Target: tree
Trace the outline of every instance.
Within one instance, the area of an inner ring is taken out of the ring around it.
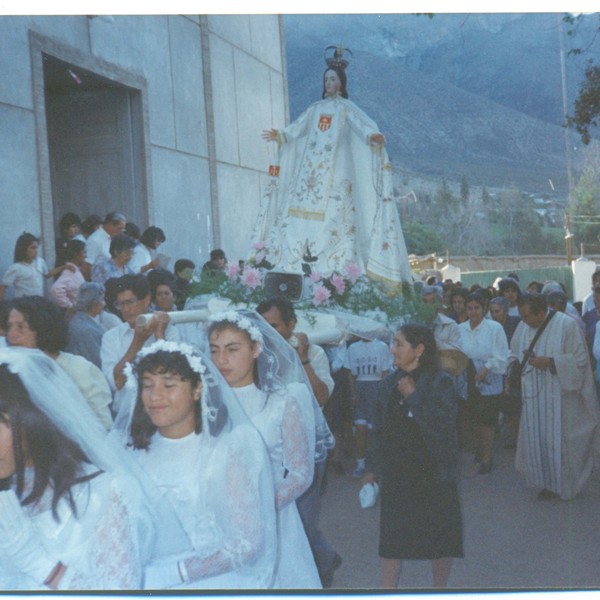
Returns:
[[[491,203],[491,198],[486,186],[483,186],[481,193],[481,201],[483,206],[485,207],[489,207]]]
[[[600,122],[600,66],[595,66],[592,64],[585,70],[585,79],[580,87],[578,96],[575,101],[575,108],[573,116],[567,116],[567,126],[574,127],[581,137],[584,144],[589,144],[591,140],[590,128],[597,126]]]
[[[569,212],[571,216],[577,241],[587,243],[598,243],[600,235],[600,149],[596,146],[590,146],[586,152],[585,163],[572,194],[572,204]]]
[[[462,177],[465,185],[461,185],[461,192],[465,195],[455,196],[452,192],[448,183],[444,180],[435,194],[428,215],[429,222],[434,224],[436,229],[445,240],[449,250],[454,253],[483,253],[490,247],[490,238],[488,224],[484,214],[485,210],[480,201],[472,198],[467,189],[466,177]]]
[[[513,254],[529,254],[546,253],[547,239],[542,230],[539,216],[533,209],[532,205],[524,199],[522,193],[514,187],[503,192],[500,199],[501,208],[498,221],[507,229],[504,236],[505,247]]]
[[[421,256],[434,253],[442,253],[447,249],[444,241],[438,233],[430,227],[416,222],[403,223],[403,231],[406,243],[408,253]]]
[[[567,115],[566,122],[566,127],[574,127],[581,137],[582,141],[586,145],[590,143],[591,137],[590,129],[597,126],[600,122],[600,66],[595,65],[591,59],[585,71],[585,77],[581,85],[575,102],[573,115]],[[583,17],[582,13],[577,16],[568,14],[562,20],[570,26],[567,32],[570,37],[574,36],[577,30],[577,26]],[[589,50],[600,33],[600,14],[597,14],[598,24],[593,38],[586,48],[574,47],[569,51],[569,55],[579,55]]]
[[[466,176],[462,175],[461,179],[460,190],[460,194],[463,201],[463,202],[467,202],[469,198],[470,193],[470,189],[468,181]]]

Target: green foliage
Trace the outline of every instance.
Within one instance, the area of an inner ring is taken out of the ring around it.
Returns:
[[[500,199],[500,210],[498,214],[498,222],[505,226],[504,244],[514,254],[533,254],[546,253],[545,244],[545,238],[540,217],[534,212],[530,201],[524,198],[521,192],[515,188],[511,188],[503,193]]]
[[[368,316],[388,325],[403,322],[419,322],[430,324],[435,317],[435,308],[422,302],[421,298],[414,293],[412,286],[404,284],[399,288],[392,290],[382,282],[372,280],[363,276],[355,284],[348,295],[346,304],[344,308],[357,315]]]
[[[461,198],[465,204],[469,199],[470,191],[469,183],[465,175],[463,175],[461,179],[460,190],[460,194]]]
[[[590,147],[586,155],[586,161],[572,194],[572,204],[569,212],[577,242],[597,243],[600,239],[600,150],[596,147]]]
[[[339,310],[374,319],[388,326],[403,322],[419,322],[431,325],[435,316],[435,308],[422,302],[421,297],[415,294],[411,285],[407,283],[391,287],[387,284],[362,275],[354,282],[339,273],[333,273],[321,279],[314,285],[326,287],[331,293],[329,299],[317,306],[314,296],[295,303],[296,309],[300,311],[329,310]],[[243,283],[243,278],[239,276],[231,278],[224,274],[211,276],[205,274],[199,281],[192,285],[191,296],[206,295],[213,295],[228,299],[235,304],[240,304],[252,308],[266,297],[262,283],[253,288]],[[331,283],[335,277],[343,278],[345,286],[342,292]],[[305,317],[311,322],[311,312],[306,312]]]
[[[597,127],[600,123],[600,66],[590,65],[585,72],[585,79],[581,85],[579,91],[578,96],[575,101],[575,108],[573,116],[568,116],[566,122],[567,126],[574,127],[581,137],[583,143],[587,145],[591,140],[590,128]]]
[[[491,198],[489,193],[487,189],[487,187],[483,186],[481,193],[481,201],[483,206],[487,208],[491,205]]]
[[[564,229],[554,227],[552,228],[548,227],[542,227],[543,239],[543,251],[538,252],[541,254],[562,254],[566,252],[566,245],[564,237]]]
[[[591,129],[598,126],[600,122],[600,66],[594,64],[590,58],[589,64],[585,71],[585,78],[580,87],[574,106],[574,114],[566,117],[566,126],[575,128],[581,137],[583,143],[587,145],[591,142]],[[568,25],[567,33],[569,37],[574,38],[577,32],[579,23],[582,21],[583,15],[566,14],[562,21]],[[600,14],[596,14],[598,25],[595,30],[595,35],[585,48],[579,47],[572,47],[567,54],[577,56],[585,53],[590,50],[593,44],[600,33]]]
[[[260,285],[253,289],[241,283],[239,279],[230,279],[226,274],[222,273],[211,275],[203,273],[199,281],[192,284],[189,296],[194,297],[200,295],[214,295],[230,299],[233,303],[240,304],[245,304],[249,307],[257,304],[265,299],[264,287]]]
[[[485,185],[475,193],[470,188],[466,175],[462,175],[461,181],[454,188],[446,181],[442,181],[435,191],[415,189],[413,193],[416,200],[402,214],[403,231],[409,253],[423,256],[431,253],[470,254],[490,256],[512,254],[535,254],[562,253],[564,249],[564,231],[562,227],[547,227],[545,218],[537,213],[533,197],[514,187],[501,194],[492,196]],[[595,163],[600,164],[600,155]],[[460,188],[460,193],[452,191]]]
[[[445,251],[445,243],[441,236],[432,228],[426,225],[421,224],[417,222],[409,222],[403,224],[403,231],[407,248],[409,254],[423,255],[433,253],[439,253]]]
[[[445,241],[445,246],[450,252],[467,254],[484,252],[489,246],[490,242],[488,232],[487,210],[482,204],[480,200],[471,195],[467,178],[463,176],[460,188],[460,195],[455,195],[444,179],[434,196],[426,223],[430,223]]]
[[[459,207],[461,203],[461,199],[453,195],[449,187],[448,183],[445,178],[435,194],[434,201],[437,206],[439,212],[439,216],[442,216],[445,211],[450,211]]]

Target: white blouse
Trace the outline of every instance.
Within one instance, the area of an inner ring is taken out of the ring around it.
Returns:
[[[460,325],[462,351],[474,362],[476,370],[482,367],[487,368],[490,372],[487,378],[480,386],[480,390],[483,395],[490,395],[502,393],[503,383],[502,377],[506,372],[508,366],[509,350],[506,335],[502,326],[493,320],[483,319],[478,326],[472,329],[469,319]]]

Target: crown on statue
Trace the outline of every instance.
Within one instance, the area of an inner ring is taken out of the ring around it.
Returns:
[[[349,60],[342,58],[345,52],[351,56],[352,56],[352,51],[346,48],[341,44],[335,46],[328,46],[325,50],[325,61],[328,68],[336,67],[344,69],[348,66]]]

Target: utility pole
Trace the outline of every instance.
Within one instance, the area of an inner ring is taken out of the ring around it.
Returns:
[[[573,240],[574,236],[570,229],[570,215],[566,213],[565,218],[565,239],[566,243],[567,263],[570,267],[573,261]]]

